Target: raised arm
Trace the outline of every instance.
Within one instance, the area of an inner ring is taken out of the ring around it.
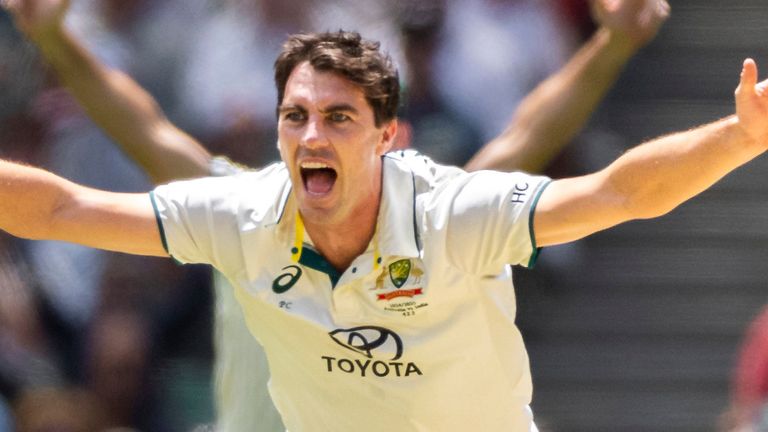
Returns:
[[[19,237],[30,239],[60,240],[102,249],[142,255],[168,256],[162,245],[156,220],[150,199],[148,194],[130,194],[105,192],[80,186],[43,170],[0,160],[0,229]]]
[[[466,165],[467,170],[492,169],[507,171],[520,170],[539,173],[579,131],[616,80],[624,66],[637,51],[655,37],[658,30],[669,14],[669,6],[665,0],[592,0],[593,16],[600,27],[593,35],[574,55],[563,68],[536,87],[519,105],[509,125],[503,133],[483,147]]]
[[[35,43],[63,83],[85,109],[90,117],[114,139],[148,174],[155,183],[163,183],[176,179],[198,177],[209,174],[209,163],[211,156],[200,143],[176,127],[168,120],[152,97],[126,74],[106,67],[87,51],[66,28],[63,21],[69,6],[69,0],[4,0],[3,4],[13,15],[18,28],[22,31]]]
[[[753,60],[747,59],[743,64],[740,83],[735,92],[736,115],[695,129],[659,138],[632,149],[602,171],[582,177],[554,181],[542,194],[534,218],[534,227],[537,244],[544,246],[572,241],[628,220],[651,218],[665,214],[683,202],[706,189],[734,169],[763,153],[768,145],[768,80],[757,84],[757,66]]]

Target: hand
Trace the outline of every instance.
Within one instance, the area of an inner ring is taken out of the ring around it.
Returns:
[[[739,84],[735,91],[736,112],[739,124],[748,136],[763,147],[768,147],[768,80],[757,83],[758,74],[757,65],[753,59],[749,58],[744,61]]]
[[[2,7],[10,12],[13,16],[17,27],[28,36],[32,38],[60,29],[69,6],[71,0],[0,0]]]
[[[608,30],[621,37],[635,49],[639,49],[655,37],[660,27],[670,14],[670,6],[666,0],[591,0],[592,17],[599,26]]]

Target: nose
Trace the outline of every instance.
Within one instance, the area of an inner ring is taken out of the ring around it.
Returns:
[[[306,124],[301,140],[304,147],[312,149],[321,147],[325,145],[327,141],[321,121],[310,119]]]

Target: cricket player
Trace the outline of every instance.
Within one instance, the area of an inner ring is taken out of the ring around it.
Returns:
[[[85,50],[82,44],[62,25],[69,3],[62,0],[50,2],[27,0],[14,3],[12,11],[20,28],[40,47],[43,54],[73,94],[101,126],[159,183],[187,177],[232,174],[242,169],[208,153],[200,143],[168,122],[145,91],[126,75],[109,69]],[[576,132],[617,77],[624,64],[642,47],[652,39],[668,15],[668,4],[654,0],[622,1],[612,8],[600,0],[593,3],[593,15],[600,28],[562,69],[539,86],[522,104],[506,132],[482,150],[467,168],[474,170],[492,168],[510,171],[517,168],[540,169]],[[268,372],[263,351],[248,332],[231,288],[221,273],[216,273],[214,281],[216,296],[215,329],[216,354],[215,361],[217,424],[220,430],[276,431],[284,428],[267,392]]]
[[[584,177],[553,181],[523,174],[475,173],[435,165],[422,156],[406,153],[385,155],[398,128],[391,105],[396,101],[396,74],[377,48],[353,33],[298,35],[289,40],[277,64],[281,163],[252,174],[177,183],[156,189],[152,195],[106,193],[77,186],[37,169],[4,163],[1,170],[3,203],[0,227],[27,238],[54,238],[124,252],[164,255],[167,251],[180,261],[211,262],[232,282],[253,334],[264,344],[273,374],[272,394],[289,430],[351,430],[363,424],[369,430],[459,430],[473,427],[488,430],[527,430],[533,427],[529,409],[530,379],[525,352],[514,326],[514,299],[508,283],[510,264],[531,265],[539,247],[570,241],[627,220],[662,215],[763,151],[767,135],[764,83],[758,84],[755,62],[746,59],[736,97],[736,115],[693,130],[653,140],[624,155],[606,169]]]

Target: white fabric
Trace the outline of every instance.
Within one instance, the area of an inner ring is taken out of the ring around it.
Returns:
[[[509,264],[531,265],[537,254],[530,219],[537,198],[549,179],[518,173],[481,172],[469,174],[455,168],[440,167],[410,151],[384,157],[384,184],[376,238],[342,275],[333,275],[305,237],[297,264],[294,260],[296,209],[290,194],[291,187],[284,164],[276,164],[258,172],[175,183],[157,188],[152,197],[170,254],[180,261],[212,263],[231,281],[251,332],[265,346],[272,376],[270,391],[288,429],[294,432],[322,430],[345,431],[526,431],[534,429],[529,405],[532,389],[527,353],[514,322],[516,308]]]
[[[268,392],[269,373],[267,360],[263,348],[252,336],[247,328],[242,311],[235,298],[234,289],[222,274],[215,270],[213,279],[215,295],[214,328],[214,345],[215,349],[214,366],[216,417],[216,430],[224,432],[279,432],[285,430],[278,412],[274,405]],[[235,175],[245,170],[224,157],[212,158],[210,165],[210,173],[214,176]]]
[[[215,349],[214,370],[216,398],[216,430],[224,432],[252,431],[257,432],[276,432],[285,430],[278,412],[274,406],[268,392],[269,372],[267,359],[262,347],[252,336],[247,328],[243,314],[235,298],[233,288],[220,273],[214,272],[214,287],[216,296],[215,309],[215,333],[214,337]]]

